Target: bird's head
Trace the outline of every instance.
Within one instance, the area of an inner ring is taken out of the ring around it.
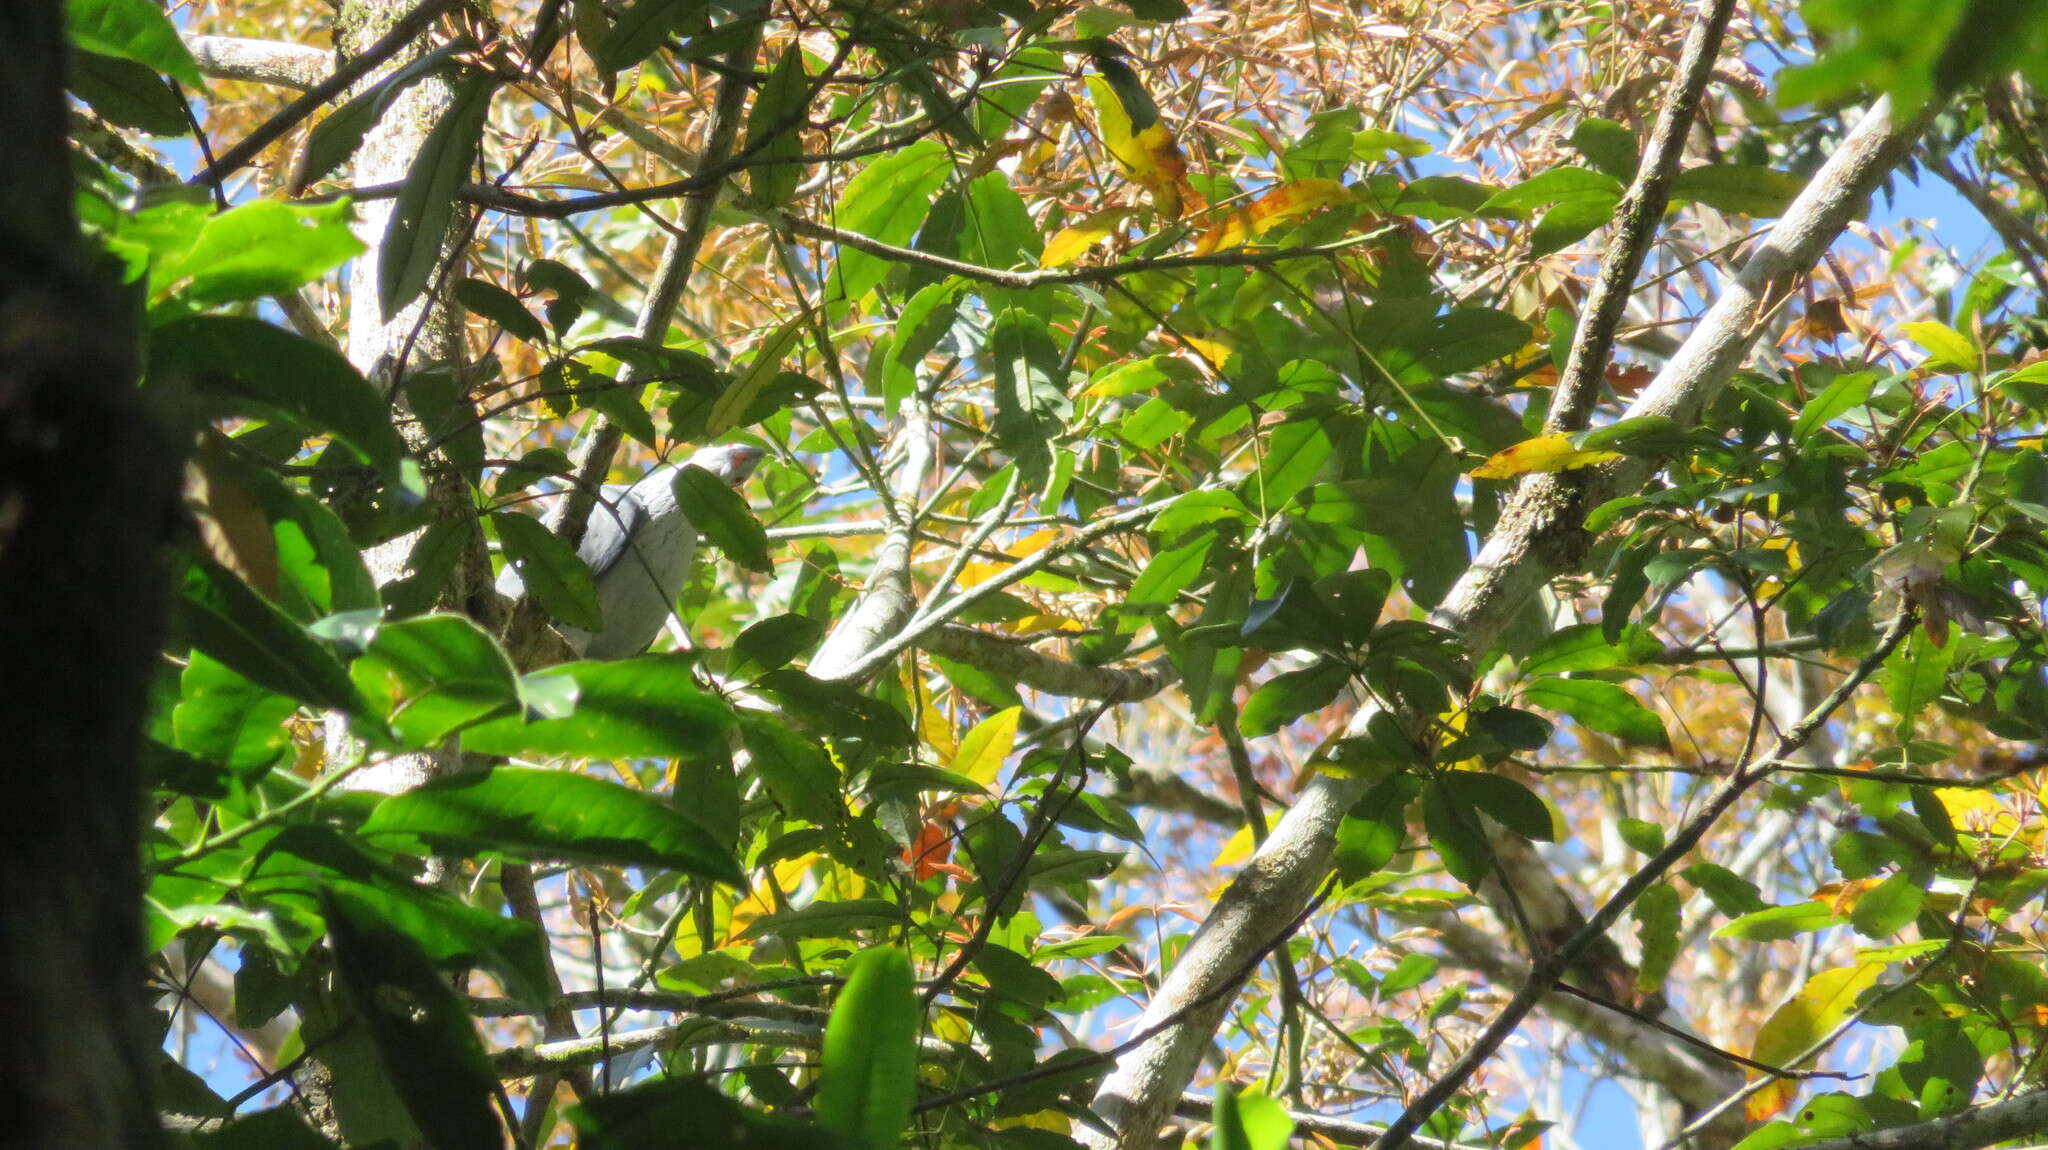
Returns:
[[[763,448],[742,444],[723,444],[702,448],[685,461],[724,479],[736,488],[741,486],[753,473],[765,455]]]

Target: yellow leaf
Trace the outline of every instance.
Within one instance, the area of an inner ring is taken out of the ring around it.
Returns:
[[[1213,368],[1220,369],[1225,366],[1235,350],[1229,343],[1216,339],[1194,336],[1183,336],[1182,341],[1188,348],[1198,353]]]
[[[1147,190],[1155,208],[1168,217],[1178,219],[1190,206],[1198,206],[1200,200],[1187,180],[1187,160],[1163,122],[1155,122],[1135,131],[1132,118],[1108,81],[1092,74],[1085,79],[1095,109],[1098,134],[1106,148],[1122,170]]]
[[[1067,1115],[1057,1110],[1047,1109],[1028,1114],[996,1119],[989,1123],[992,1129],[1008,1129],[1025,1128],[1049,1131],[1060,1134],[1070,1134],[1073,1126]]]
[[[756,918],[775,910],[768,884],[759,884],[747,897],[734,904],[727,929],[726,940],[728,944],[737,940],[748,924]],[[812,867],[823,859],[823,855],[814,852],[777,862],[772,868],[775,888],[786,891],[795,886]]]
[[[1049,269],[1067,265],[1097,244],[1120,231],[1133,210],[1126,207],[1116,207],[1094,213],[1057,233],[1048,241],[1040,258],[1040,267]]]
[[[932,1011],[930,1024],[934,1035],[944,1041],[964,1044],[972,1042],[974,1037],[972,1025],[959,1014],[945,1010]]]
[[[958,584],[961,589],[971,588],[1007,570],[1017,561],[1027,557],[1058,539],[1060,532],[1049,528],[1034,533],[1016,542],[1005,550],[1006,558],[1001,560],[989,559],[978,559],[967,564],[958,576]],[[970,406],[969,411],[979,410]]]
[[[1086,629],[1082,622],[1069,616],[1057,614],[1031,614],[1001,625],[1000,629],[1016,636],[1024,636],[1063,631],[1081,631]]]
[[[1755,1060],[1771,1066],[1791,1069],[1786,1064],[1824,1037],[1854,1009],[1858,996],[1875,982],[1886,966],[1882,963],[1867,963],[1823,971],[1810,978],[1794,997],[1779,1007],[1759,1028],[1751,1056]],[[1782,1110],[1796,1091],[1796,1082],[1780,1081],[1750,1097],[1744,1109],[1752,1121],[1763,1121]]]
[[[1245,206],[1230,212],[1223,221],[1204,234],[1195,247],[1195,254],[1206,254],[1228,247],[1237,246],[1270,230],[1278,225],[1298,219],[1324,207],[1350,200],[1350,191],[1338,181],[1326,179],[1304,179],[1273,187]]]
[[[1536,437],[1513,445],[1491,456],[1480,466],[1468,473],[1474,478],[1503,479],[1529,473],[1557,472],[1591,466],[1621,458],[1621,453],[1609,451],[1583,450],[1573,445],[1570,436],[1564,433],[1553,433]]]
[[[942,764],[951,764],[956,760],[958,746],[951,721],[940,711],[931,704],[928,693],[919,692],[917,705],[919,733],[923,741],[932,748]]]
[[[1923,365],[1940,370],[1955,371],[1974,371],[1980,366],[1980,356],[1968,338],[1947,325],[1934,321],[1917,321],[1902,324],[1901,329],[1906,336],[1930,353]]]
[[[1251,833],[1250,824],[1242,826],[1224,843],[1212,863],[1212,869],[1228,867],[1244,861],[1250,857],[1255,846]]]
[[[993,786],[1003,764],[1013,749],[1022,707],[1010,707],[989,716],[973,727],[961,741],[953,762],[953,770],[985,787]]]

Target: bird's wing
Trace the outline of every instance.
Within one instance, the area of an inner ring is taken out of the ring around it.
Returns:
[[[618,563],[628,550],[629,542],[647,518],[646,507],[630,488],[607,487],[607,498],[594,508],[578,552],[595,578],[600,578]]]

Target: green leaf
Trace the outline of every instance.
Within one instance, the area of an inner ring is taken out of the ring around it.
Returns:
[[[1424,787],[1422,794],[1424,830],[1448,872],[1468,887],[1476,887],[1494,868],[1495,856],[1480,827],[1477,812],[1450,789],[1433,781]]]
[[[766,573],[773,567],[765,531],[748,507],[744,498],[728,482],[694,465],[679,468],[674,481],[674,490],[679,505],[693,526],[735,562],[750,570]]]
[[[1273,733],[1307,713],[1321,709],[1335,700],[1350,679],[1350,668],[1340,660],[1325,659],[1307,668],[1278,675],[1259,686],[1245,703],[1241,720],[1244,734],[1255,737]]]
[[[194,386],[202,403],[228,414],[287,420],[317,431],[334,433],[360,457],[392,476],[405,454],[384,400],[339,352],[256,318],[208,314],[180,319],[154,330],[150,342],[150,375],[153,383],[183,382]]]
[[[1519,350],[1531,340],[1532,330],[1526,322],[1506,312],[1484,307],[1466,307],[1449,312],[1432,320],[1426,330],[1405,345],[1433,378],[1442,378],[1488,365]]]
[[[1227,1080],[1218,1083],[1210,1115],[1213,1132],[1207,1144],[1207,1150],[1251,1150],[1252,1143],[1239,1110],[1236,1091],[1232,1083]]]
[[[750,625],[734,640],[729,653],[726,672],[729,678],[744,682],[781,667],[813,648],[824,635],[824,625],[819,621],[800,614],[783,614],[758,621]]]
[[[1909,728],[1919,713],[1941,696],[1946,684],[1949,668],[1961,645],[1953,642],[1938,645],[1921,629],[1917,629],[1886,659],[1882,677],[1890,708],[1897,716],[1900,729]]]
[[[360,829],[365,837],[397,833],[418,837],[440,851],[469,853],[491,851],[604,865],[664,867],[738,886],[745,882],[741,868],[728,849],[658,795],[569,771],[498,766],[488,770],[438,778],[381,802]]]
[[[360,91],[313,126],[295,164],[289,186],[297,193],[333,172],[355,154],[369,128],[379,121],[396,97],[419,80],[453,66],[458,53],[475,50],[476,45],[466,38],[441,46],[400,66],[365,90]]]
[[[498,1150],[502,1145],[501,1128],[490,1101],[499,1086],[468,1014],[447,983],[401,926],[383,920],[379,907],[344,885],[323,891],[322,907],[333,941],[335,967],[347,1000],[368,1032],[391,1083],[429,1145],[445,1150]]]
[[[332,614],[377,607],[379,591],[363,563],[360,550],[337,515],[326,504],[291,487],[265,467],[246,462],[229,453],[205,451],[203,456],[209,475],[225,476],[253,497],[263,516],[269,521],[278,564],[278,602],[303,624]]]
[[[687,1131],[692,1150],[847,1150],[850,1144],[795,1119],[754,1113],[699,1078],[661,1078],[612,1093],[593,1096],[568,1110],[568,1118],[576,1128],[580,1150],[640,1150],[676,1141],[679,1132]]]
[[[1624,817],[1617,822],[1617,830],[1623,842],[1636,851],[1647,856],[1653,856],[1664,849],[1666,842],[1663,828],[1656,823],[1634,818]]]
[[[912,238],[930,210],[932,198],[952,172],[952,161],[943,142],[928,137],[905,147],[885,152],[868,162],[847,184],[836,213],[836,226],[899,247]],[[841,247],[836,264],[827,281],[833,300],[857,301],[882,280],[892,266],[888,260],[854,249]]]
[[[1634,133],[1622,124],[1602,118],[1588,117],[1575,128],[1569,141],[1597,169],[1622,184],[1632,182],[1638,170],[1640,145]]]
[[[441,268],[451,226],[458,210],[466,210],[459,195],[477,161],[481,134],[499,80],[479,75],[463,79],[444,113],[429,133],[396,198],[379,252],[378,284],[381,307],[386,315],[397,313],[427,290]]]
[[[1059,436],[1072,409],[1066,392],[1061,353],[1041,317],[1023,309],[1010,307],[997,316],[990,335],[990,353],[994,362],[996,411],[992,429],[998,442],[1012,455],[1025,477],[1043,482],[1051,465],[1050,445]]]
[[[1828,904],[1817,901],[1807,901],[1784,906],[1774,906],[1736,918],[1714,932],[1714,937],[1742,939],[1749,941],[1773,941],[1791,938],[1801,934],[1827,929],[1838,924],[1840,920]]]
[[[790,161],[802,154],[801,130],[804,125],[804,110],[813,90],[805,71],[804,54],[800,45],[792,42],[781,53],[766,82],[760,88],[747,120],[747,153],[753,165],[747,171],[752,198],[765,208],[786,207],[802,175],[802,165]]]
[[[1554,841],[1556,837],[1552,814],[1545,802],[1526,786],[1506,776],[1479,771],[1449,770],[1436,776],[1435,784],[1447,790],[1460,807],[1470,807],[1483,812],[1523,838],[1539,841]]]
[[[293,699],[267,689],[207,655],[195,652],[179,676],[179,700],[172,712],[172,728],[177,748],[226,767],[247,783],[267,771],[291,748],[291,737],[286,725],[298,709]]]
[[[1612,205],[1618,201],[1625,188],[1611,175],[1575,166],[1562,166],[1539,174],[1519,184],[1493,194],[1480,208],[1481,212],[1529,210],[1551,204],[1571,203]]]
[[[1633,694],[1616,685],[1596,680],[1547,677],[1531,683],[1523,689],[1523,699],[1531,705],[1564,713],[1594,731],[1614,736],[1632,744],[1669,749],[1668,736],[1660,719],[1641,704]]]
[[[567,477],[574,474],[573,464],[566,452],[557,447],[541,447],[528,452],[504,467],[493,487],[493,494],[501,499],[524,490],[540,479],[548,477]]]
[[[705,418],[704,433],[705,437],[716,437],[736,427],[745,426],[748,417],[757,400],[780,374],[781,364],[795,348],[807,318],[800,314],[786,321],[764,338],[745,368],[718,394]]]
[[[1118,427],[1117,435],[1139,451],[1149,451],[1187,430],[1195,421],[1194,417],[1178,410],[1162,397],[1153,397],[1123,419]]]
[[[232,574],[206,556],[194,556],[188,565],[175,611],[179,633],[197,650],[209,655],[254,683],[314,706],[366,717],[372,712],[338,660],[305,630]]]
[[[391,728],[410,746],[432,746],[470,724],[520,711],[522,699],[518,678],[510,661],[494,639],[465,616],[444,614],[418,617],[379,625],[366,651],[350,666],[351,681],[389,717]]]
[[[1355,882],[1372,874],[1393,860],[1407,834],[1407,809],[1421,791],[1421,780],[1402,773],[1377,783],[1349,810],[1337,827],[1337,846],[1333,860],[1343,882]]]
[[[205,305],[279,295],[317,279],[365,250],[350,228],[351,207],[345,202],[308,205],[259,199],[207,218],[189,249],[152,267],[153,295],[173,294],[188,304]]]
[[[1281,507],[1313,482],[1332,452],[1331,439],[1322,424],[1315,420],[1293,420],[1279,425],[1266,437],[1256,473],[1244,483],[1243,492],[1244,502],[1255,510],[1269,513]]]
[[[763,915],[748,923],[741,937],[749,939],[771,936],[788,940],[815,938],[853,939],[864,931],[886,930],[892,932],[901,928],[905,923],[904,909],[887,899],[853,899],[815,903],[799,909]]]
[[[159,136],[180,136],[190,131],[184,102],[155,70],[128,60],[82,50],[71,52],[66,82],[68,88],[110,123]]]
[[[878,1148],[897,1146],[907,1126],[917,1084],[917,1039],[921,1023],[910,959],[896,947],[876,947],[859,953],[840,969],[847,981],[833,1007],[824,1038],[821,1075],[815,1112],[820,1125]]]
[[[1613,220],[1619,201],[1562,203],[1546,211],[1531,232],[1531,255],[1539,257],[1560,251],[1584,238],[1598,228]]]
[[[1802,446],[1808,443],[1830,423],[1866,402],[1879,377],[1875,372],[1864,371],[1839,374],[1801,410],[1793,430],[1793,440]]]
[[[1531,713],[1507,706],[1496,706],[1474,713],[1470,720],[1473,731],[1510,750],[1537,751],[1547,744],[1553,733],[1553,726],[1549,721]]]
[[[1897,871],[1873,888],[1863,891],[1851,911],[1851,924],[1857,932],[1872,939],[1886,939],[1914,922],[1927,900],[1928,891],[1906,871]]]
[[[1731,164],[1708,164],[1680,171],[1672,182],[1671,197],[1675,202],[1694,201],[1724,212],[1760,217],[1780,217],[1804,186],[1805,181],[1795,174],[1759,166]]]
[[[507,563],[516,565],[527,589],[557,620],[585,631],[598,632],[603,626],[602,611],[591,571],[573,547],[534,517],[506,510],[487,516],[504,548]]]
[[[780,718],[744,711],[739,718],[743,742],[751,757],[752,768],[771,797],[786,813],[819,826],[836,826],[843,818],[842,792],[844,784],[836,767],[818,741],[791,729]]]
[[[492,972],[512,999],[530,1008],[545,1009],[552,995],[546,937],[531,923],[468,904],[442,892],[379,875],[370,880],[341,877],[306,856],[285,852],[267,855],[248,889],[270,893],[303,883],[308,873],[320,875],[319,883],[330,891],[344,891],[362,908],[373,910],[382,922],[405,933],[441,971],[464,972],[480,966]],[[288,876],[278,873],[295,866],[301,873]]]
[[[470,312],[497,324],[508,334],[537,346],[547,344],[547,330],[517,297],[489,280],[467,278],[456,285],[455,293],[458,303]]]
[[[1679,951],[1681,922],[1681,901],[1678,891],[1667,881],[1660,880],[1644,890],[1629,910],[1636,924],[1641,952],[1635,988],[1646,995],[1660,992]]]
[[[706,0],[631,0],[617,18],[595,52],[596,62],[605,72],[621,72],[633,67],[657,50],[685,19],[693,19],[707,8]]]
[[[1697,863],[1680,872],[1682,876],[1707,895],[1721,913],[1735,917],[1766,909],[1768,905],[1764,902],[1756,885],[1723,866],[1711,863]]]
[[[190,51],[185,47],[172,21],[159,6],[147,0],[65,0],[65,25],[71,41],[83,49],[131,61],[168,75],[188,87],[204,90],[204,80]]]
[[[1214,531],[1201,531],[1184,544],[1155,552],[1137,577],[1125,599],[1126,606],[1137,607],[1169,604],[1201,575],[1217,536]]]
[[[1605,637],[1602,624],[1577,624],[1560,629],[1545,640],[1523,660],[1523,672],[1532,675],[1547,675],[1578,671],[1591,671],[1644,662],[1662,651],[1662,646],[1641,627],[1629,627],[1612,643]]]
[[[1401,993],[1421,986],[1437,973],[1441,966],[1441,961],[1431,955],[1416,953],[1408,953],[1379,981],[1378,988],[1382,996]]]
[[[1932,320],[1908,322],[1901,325],[1901,330],[1929,353],[1924,365],[1943,371],[1970,372],[1977,370],[1981,362],[1981,354],[1969,338],[1944,324]]]
[[[689,655],[664,654],[619,660],[574,662],[528,675],[522,681],[522,692],[531,701],[573,697],[573,709],[550,711],[546,717],[523,721],[517,717],[495,720],[468,728],[462,735],[462,747],[482,754],[547,756],[554,755],[617,759],[643,757],[679,758],[693,761],[723,748],[723,735],[733,721],[729,706],[697,687]]]

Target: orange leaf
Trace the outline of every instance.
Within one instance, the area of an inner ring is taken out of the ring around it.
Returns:
[[[1524,474],[1556,472],[1586,467],[1621,458],[1621,452],[1584,450],[1573,445],[1569,434],[1553,433],[1523,441],[1496,453],[1468,474],[1475,478],[1504,479]]]
[[[1273,187],[1245,206],[1234,210],[1201,237],[1195,248],[1195,254],[1206,254],[1228,247],[1237,246],[1268,231],[1281,224],[1301,218],[1317,210],[1350,199],[1350,191],[1338,181],[1325,179],[1303,179]]]

